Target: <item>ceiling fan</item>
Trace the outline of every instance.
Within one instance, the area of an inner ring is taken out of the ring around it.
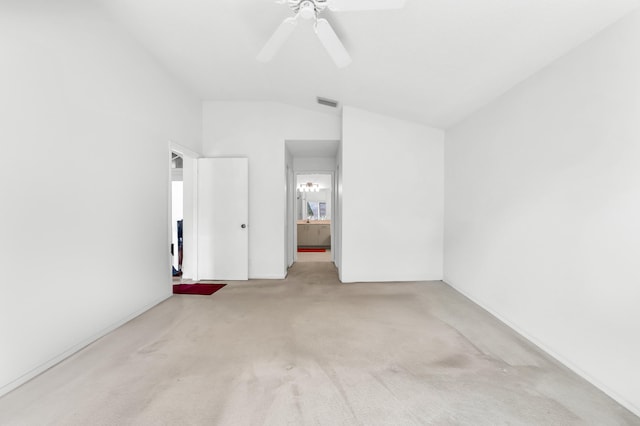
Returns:
[[[257,56],[257,60],[261,62],[267,62],[271,60],[296,28],[299,19],[309,20],[315,19],[315,31],[322,44],[338,67],[343,68],[350,64],[351,58],[349,54],[328,21],[317,17],[327,8],[332,11],[354,11],[400,9],[404,6],[405,0],[278,0],[276,3],[289,5],[295,16],[286,18],[280,25]]]

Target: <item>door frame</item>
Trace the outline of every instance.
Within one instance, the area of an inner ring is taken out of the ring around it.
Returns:
[[[311,175],[315,174],[320,175],[331,175],[331,222],[330,226],[331,242],[330,250],[331,252],[331,261],[335,263],[335,252],[334,248],[335,240],[334,228],[336,221],[336,208],[335,197],[336,189],[335,184],[336,170],[315,170],[293,170],[293,180],[291,193],[287,202],[293,203],[292,217],[289,222],[293,224],[293,231],[288,242],[293,251],[293,263],[297,262],[297,192],[297,180],[299,175]],[[289,183],[287,179],[287,187]]]
[[[171,247],[171,235],[172,225],[171,221],[172,205],[171,153],[174,152],[183,158],[183,215],[184,219],[183,226],[183,249],[186,255],[183,261],[183,274],[182,278],[188,278],[196,281],[199,279],[198,274],[197,261],[198,257],[197,248],[198,231],[197,214],[197,159],[202,157],[202,155],[174,141],[170,140],[168,144],[168,181],[167,185],[168,189],[168,199],[167,208],[168,216],[167,220],[168,236],[168,242],[167,247]],[[169,282],[173,282],[171,271],[172,262],[170,250],[168,251],[168,269],[170,277]]]
[[[292,164],[285,162],[285,180],[286,184],[285,193],[285,276],[288,270],[295,262],[296,258],[296,252],[295,247],[291,245],[290,241],[294,237],[296,231],[295,220],[295,212],[296,208],[295,203],[295,172]]]

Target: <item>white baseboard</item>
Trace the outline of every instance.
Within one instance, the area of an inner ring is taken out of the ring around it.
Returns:
[[[565,357],[560,354],[541,341],[524,330],[482,301],[445,279],[442,281],[466,297],[502,322],[517,333],[536,346],[542,351],[590,383],[636,415],[640,417],[640,407],[638,407],[621,395],[587,373]]]
[[[168,299],[172,295],[168,295],[159,299],[106,328],[68,349],[62,353],[37,367],[32,370],[0,388],[0,397],[10,392],[32,379],[81,350],[102,337],[149,310],[160,303]]]
[[[286,274],[281,274],[277,275],[267,275],[253,276],[249,276],[250,281],[251,280],[281,280],[286,278]]]

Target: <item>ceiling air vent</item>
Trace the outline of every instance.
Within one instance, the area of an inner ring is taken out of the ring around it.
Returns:
[[[334,108],[337,108],[338,104],[338,102],[327,98],[317,97],[317,100],[318,104]]]

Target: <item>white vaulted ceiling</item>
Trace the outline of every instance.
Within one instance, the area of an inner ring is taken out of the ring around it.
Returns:
[[[271,63],[256,62],[255,57],[280,22],[291,14],[288,7],[269,0],[99,0],[109,12],[167,68],[204,100],[270,100],[326,111],[331,110],[316,104],[316,96],[328,97],[346,104],[434,126],[445,128],[456,122],[617,20],[639,4],[639,0],[407,0],[405,9],[386,11],[322,13],[332,24],[353,58],[352,64],[344,69],[336,68],[315,36],[310,22],[303,22]]]

